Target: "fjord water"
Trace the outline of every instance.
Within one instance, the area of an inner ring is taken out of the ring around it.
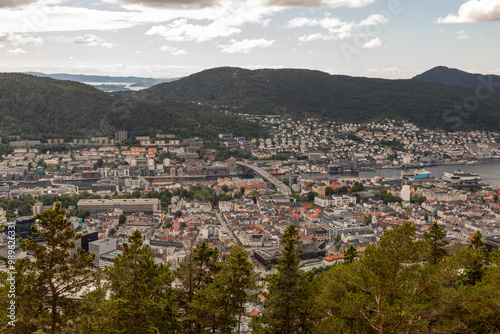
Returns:
[[[438,179],[443,176],[444,172],[453,172],[456,170],[461,170],[465,172],[474,172],[481,176],[483,182],[487,184],[493,189],[497,189],[500,184],[500,159],[489,159],[483,161],[483,163],[476,165],[441,165],[424,168],[432,173],[430,176]],[[393,178],[399,178],[401,174],[401,169],[382,169],[382,170],[366,172],[359,172],[359,178],[368,178],[378,176],[383,176]],[[415,169],[412,169],[408,172],[410,173]]]

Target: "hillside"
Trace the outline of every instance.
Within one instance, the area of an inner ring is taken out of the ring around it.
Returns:
[[[242,121],[234,117],[229,117],[211,108],[190,103],[169,101],[165,102],[152,102],[136,100],[129,96],[111,96],[90,86],[76,82],[51,79],[22,74],[8,74],[0,73],[0,135],[4,141],[9,138],[37,139],[58,138],[68,139],[95,136],[113,136],[116,130],[125,130],[132,134],[154,135],[158,133],[173,133],[183,137],[195,136],[212,137],[221,132],[232,132],[239,135],[255,136],[263,130],[254,123]]]
[[[496,91],[500,91],[500,76],[494,75],[485,75],[465,72],[457,69],[454,69],[443,66],[438,66],[414,77],[413,80],[424,82],[472,88],[476,88],[479,85],[489,84],[488,87]]]
[[[332,120],[357,122],[374,121],[386,118],[405,119],[426,127],[449,129],[458,123],[452,119],[454,113],[444,113],[458,104],[462,106],[467,97],[474,96],[475,89],[420,82],[416,80],[388,80],[332,75],[318,71],[291,69],[274,69],[252,70],[225,67],[207,70],[173,82],[159,84],[144,91],[147,99],[156,101],[171,100],[208,102],[212,104],[235,105],[242,111],[257,114],[279,114],[289,116],[306,116],[325,117]],[[498,129],[500,122],[500,93],[495,93],[488,99],[481,102],[478,109],[462,119],[459,129]]]

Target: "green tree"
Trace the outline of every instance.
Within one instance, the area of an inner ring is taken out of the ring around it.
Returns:
[[[227,258],[221,263],[220,270],[210,283],[198,291],[191,304],[192,313],[196,315],[196,319],[200,322],[202,332],[210,332],[233,333],[236,328],[239,334],[241,330],[241,318],[245,311],[244,305],[249,299],[246,291],[255,288],[256,277],[253,273],[253,265],[248,260],[248,253],[241,246],[231,251]]]
[[[358,258],[358,253],[356,248],[352,245],[350,245],[348,249],[344,250],[344,263],[350,264],[351,263]]]
[[[37,325],[39,329],[51,333],[62,333],[67,331],[68,324],[78,316],[78,303],[66,296],[79,290],[84,286],[96,281],[95,272],[92,271],[93,263],[93,255],[86,252],[80,247],[75,249],[75,241],[82,236],[72,231],[70,221],[65,218],[65,210],[61,209],[61,203],[57,202],[55,208],[51,208],[35,216],[39,223],[31,228],[34,236],[43,238],[46,243],[39,243],[33,239],[21,240],[21,246],[24,250],[32,253],[35,261],[31,262],[27,259],[19,260],[19,270],[26,277],[20,278],[19,283],[25,280],[31,284],[29,288],[25,286],[19,286],[18,295],[31,300],[35,307],[28,315],[24,315],[24,319],[31,317],[31,322]]]
[[[174,276],[167,265],[154,263],[155,257],[152,253],[149,245],[143,245],[141,234],[137,229],[123,245],[123,253],[114,259],[114,265],[107,268],[107,273],[110,284],[111,294],[110,305],[112,320],[111,325],[117,333],[174,333],[177,328],[177,313],[174,301],[174,292],[171,286]]]
[[[319,195],[317,194],[319,193],[311,191],[307,193],[306,196],[308,202],[313,202],[315,197]]]
[[[321,290],[317,294],[317,308],[322,317],[315,330],[316,333],[392,333],[427,332],[428,319],[434,315],[433,305],[440,294],[434,283],[441,277],[434,272],[423,268],[421,262],[425,255],[425,246],[422,241],[415,240],[415,226],[408,222],[404,222],[402,226],[385,232],[380,241],[380,245],[369,245],[360,260],[340,266],[334,266],[324,274]]]
[[[127,216],[123,213],[119,215],[119,224],[122,224],[126,222],[127,218]]]
[[[197,307],[194,305],[199,295],[202,294],[204,289],[213,282],[214,278],[220,270],[220,266],[218,262],[219,258],[219,251],[215,248],[210,248],[206,242],[200,244],[195,246],[192,239],[191,245],[188,251],[188,255],[189,261],[185,263],[181,263],[179,275],[182,285],[179,291],[179,300],[181,309],[183,310],[181,324],[182,332],[187,333],[200,333],[206,324],[206,318],[207,314],[200,314]]]
[[[423,238],[427,244],[429,248],[429,260],[431,264],[435,264],[439,262],[442,258],[446,256],[448,252],[444,247],[450,243],[446,239],[446,230],[438,225],[436,221],[431,225],[428,232],[423,233]]]
[[[487,250],[484,242],[482,239],[482,234],[478,229],[474,235],[473,235],[469,244],[467,247],[469,249],[474,253],[469,257],[470,261],[466,267],[465,271],[466,275],[465,274],[464,284],[473,285],[480,282],[486,271],[484,265],[487,255]]]
[[[312,316],[311,299],[311,294],[309,290],[312,280],[310,275],[306,275],[300,268],[301,264],[298,255],[302,252],[298,246],[301,242],[298,229],[293,223],[285,231],[281,241],[283,246],[281,252],[283,257],[278,260],[278,273],[271,276],[267,279],[268,285],[268,298],[265,304],[265,313],[260,317],[253,319],[252,326],[257,333],[279,333],[283,334],[300,333],[309,333],[312,329],[314,320]]]

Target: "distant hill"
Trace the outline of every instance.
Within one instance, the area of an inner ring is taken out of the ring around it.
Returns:
[[[423,82],[465,87],[472,88],[476,88],[480,85],[487,85],[487,88],[500,92],[500,76],[496,75],[487,75],[471,73],[466,72],[456,69],[449,68],[444,66],[438,66],[414,77],[413,80],[417,80]]]
[[[33,76],[25,74],[0,74],[0,135],[4,143],[7,138],[39,139],[56,138],[70,139],[75,138],[87,138],[91,136],[114,136],[115,131],[124,130],[131,134],[152,135],[159,133],[172,133],[184,138],[194,136],[213,138],[222,132],[232,132],[239,135],[253,137],[265,130],[254,123],[227,116],[209,107],[191,103],[170,101],[164,102],[154,102],[138,100],[128,95],[120,95],[112,96],[87,85],[80,83]]]
[[[458,129],[500,129],[500,93],[493,94],[489,99],[480,102],[479,109],[469,114],[457,115],[451,111],[455,105],[462,105],[468,96],[474,96],[474,89],[421,82],[417,80],[389,80],[332,75],[318,71],[295,69],[273,69],[249,70],[238,68],[225,67],[206,70],[173,82],[159,84],[142,92],[148,100],[161,101],[170,100],[207,102],[216,105],[237,105],[240,111],[257,114],[276,114],[288,116],[305,116],[324,117],[330,120],[356,122],[376,121],[384,118],[405,119],[427,128]],[[461,117],[460,123],[453,117]]]
[[[131,76],[123,77],[88,75],[76,74],[64,74],[60,73],[52,74],[47,74],[39,72],[26,72],[25,74],[41,77],[47,77],[60,80],[69,80],[83,83],[87,83],[103,91],[108,91],[131,90],[124,86],[146,88],[165,82],[169,82],[177,80],[177,78],[163,78],[161,79],[138,77]]]

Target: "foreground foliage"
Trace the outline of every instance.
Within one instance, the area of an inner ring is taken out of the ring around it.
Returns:
[[[46,245],[30,240],[22,241],[23,249],[33,251],[36,262],[23,259],[16,262],[16,327],[7,325],[6,309],[9,304],[7,274],[0,274],[0,328],[17,333],[244,333],[245,304],[261,289],[265,301],[263,312],[252,320],[250,326],[257,333],[499,333],[500,326],[500,252],[487,253],[480,232],[476,233],[467,247],[457,247],[451,252],[445,251],[445,235],[439,226],[433,225],[421,241],[415,238],[416,227],[407,221],[401,226],[385,232],[378,245],[370,245],[361,256],[352,248],[345,251],[345,263],[335,265],[319,275],[302,271],[299,259],[301,240],[298,228],[292,224],[285,230],[281,243],[282,255],[275,274],[266,279],[265,285],[259,287],[247,252],[240,245],[223,258],[218,249],[209,247],[207,243],[196,244],[195,239],[187,250],[187,258],[176,271],[169,264],[156,260],[149,245],[145,245],[139,232],[135,231],[124,244],[122,254],[115,258],[113,267],[109,267],[104,274],[108,284],[88,293],[80,302],[67,297],[74,291],[91,283],[99,284],[99,276],[89,269],[93,262],[93,256],[74,246],[76,236],[65,217],[59,203],[54,207],[37,216],[40,221],[34,232],[46,239]]]

